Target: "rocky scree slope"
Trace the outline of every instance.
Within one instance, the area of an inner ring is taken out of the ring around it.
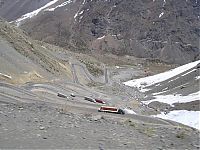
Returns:
[[[1,78],[12,83],[24,83],[30,81],[38,80],[43,81],[47,80],[52,79],[56,76],[62,78],[64,75],[65,79],[72,80],[72,76],[70,71],[68,70],[69,64],[65,63],[61,61],[51,52],[52,48],[47,48],[43,46],[43,43],[33,40],[27,36],[24,32],[14,26],[12,26],[8,23],[3,20],[0,20],[0,45],[1,43],[0,52],[0,69],[1,67],[0,76]]]
[[[94,0],[70,0],[66,1],[62,0],[54,0],[53,4],[49,6],[45,0],[47,7],[43,9],[35,16],[21,21],[20,23],[16,20],[20,25],[20,27],[29,33],[34,38],[58,45],[64,47],[68,47],[72,50],[78,50],[83,52],[104,53],[111,53],[119,55],[132,55],[139,57],[158,59],[165,62],[183,64],[199,59],[199,42],[198,40],[200,35],[199,24],[199,10],[200,5],[199,1],[191,0],[178,0],[174,1],[166,0],[114,0],[104,0],[100,1]],[[10,20],[9,16],[3,15],[0,11],[0,15]],[[2,7],[2,11],[7,8],[6,6]],[[16,7],[15,9],[20,9]]]
[[[165,126],[154,126],[143,124],[138,124],[131,120],[125,119],[120,120],[110,119],[105,116],[93,116],[89,114],[74,114],[50,107],[44,104],[25,104],[21,103],[15,104],[10,104],[0,103],[1,114],[0,112],[1,119],[0,130],[1,136],[0,147],[6,149],[21,148],[25,149],[29,148],[40,149],[53,149],[57,148],[80,149],[130,149],[134,150],[141,149],[148,149],[152,150],[157,149],[175,149],[179,150],[184,149],[198,149],[198,136],[199,132],[184,128]]]
[[[148,107],[162,111],[161,115],[157,115],[162,118],[174,120],[194,127],[199,129],[199,124],[200,106],[200,91],[199,87],[200,83],[199,84],[200,75],[199,77],[200,72],[199,67],[200,69],[200,60],[192,62],[171,70],[152,76],[150,76],[125,82],[126,85],[138,88],[142,92],[146,95],[142,102],[144,104],[148,105]],[[190,118],[195,117],[192,119]]]

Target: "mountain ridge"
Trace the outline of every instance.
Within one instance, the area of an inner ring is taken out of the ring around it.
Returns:
[[[167,63],[171,63],[184,64],[193,61],[198,60],[200,56],[199,53],[200,52],[198,39],[200,35],[199,24],[199,11],[200,6],[199,1],[189,0],[184,1],[180,0],[176,1],[162,0],[138,0],[134,1],[128,0],[123,1],[119,0],[99,1],[95,0],[91,1],[79,0],[74,1],[70,0],[66,1],[58,0],[53,5],[46,8],[34,17],[27,20],[19,26],[35,39],[44,41],[80,52],[105,54],[106,53],[110,53],[118,55],[132,55],[137,57],[158,59]]]

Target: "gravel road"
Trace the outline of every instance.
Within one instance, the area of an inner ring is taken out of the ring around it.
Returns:
[[[1,148],[12,149],[17,148],[21,148],[25,149],[29,148],[34,149],[54,148],[85,149],[101,149],[99,150],[108,149],[182,149],[198,149],[198,138],[199,132],[195,130],[187,128],[183,128],[175,126],[161,125],[148,125],[143,123],[139,124],[127,119],[112,119],[101,114],[97,115],[87,114],[78,114],[72,113],[40,103],[31,104],[17,103],[19,104],[1,103],[0,104],[0,142]]]

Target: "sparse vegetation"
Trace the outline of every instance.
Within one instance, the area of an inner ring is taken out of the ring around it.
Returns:
[[[142,133],[148,136],[148,137],[152,137],[155,133],[155,129],[152,127],[144,126],[143,124],[143,126],[136,123],[129,119],[127,119],[124,123],[132,127],[133,127],[141,133]]]
[[[96,82],[90,82],[86,85],[90,87],[98,86],[102,86],[102,83]]]
[[[144,128],[140,127],[136,129],[139,131],[139,132],[144,134],[148,136],[148,137],[152,137],[154,135],[155,131],[153,127],[142,127]]]
[[[71,109],[66,103],[65,105],[61,106],[62,107],[58,109],[58,112],[61,114],[65,114],[70,113]]]
[[[103,75],[104,71],[103,73],[103,70],[94,63],[92,62],[80,60],[80,62],[84,63],[86,66],[86,67],[91,74],[95,76],[98,76]]]
[[[176,136],[177,138],[184,139],[186,134],[184,133],[186,132],[182,131],[176,134]]]

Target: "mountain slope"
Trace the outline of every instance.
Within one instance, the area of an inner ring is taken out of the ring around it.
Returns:
[[[126,85],[138,88],[138,89],[146,94],[146,96],[142,102],[152,108],[163,111],[162,113],[156,116],[161,118],[173,120],[199,129],[200,125],[199,121],[200,111],[199,104],[200,106],[200,86],[199,88],[200,82],[200,60],[199,60],[179,67],[163,73],[143,78],[131,80],[132,81],[125,82]],[[190,118],[194,117],[194,119]]]
[[[0,3],[0,16],[7,19],[7,21],[11,21],[15,20],[25,14],[29,12],[31,12],[41,7],[51,1],[52,0],[25,0],[27,1],[21,0],[14,0],[16,1],[10,0],[1,0]]]
[[[72,79],[72,75],[71,74],[66,68],[67,68],[67,63],[65,67],[63,67],[62,62],[60,62],[51,52],[51,51],[38,42],[33,40],[27,36],[20,30],[13,26],[11,26],[6,22],[2,20],[0,20],[0,39],[1,45],[0,49],[1,55],[0,54],[1,66],[1,73],[3,74],[7,74],[13,78],[10,79],[17,82],[21,80],[26,83],[26,76],[31,76],[36,76],[39,78],[44,79],[48,79],[51,77],[56,76],[60,76],[60,77],[64,76],[70,80]],[[27,78],[28,81],[29,81],[28,77]]]
[[[179,0],[175,1],[163,0],[138,0],[134,1],[130,0],[122,0],[99,1],[95,0],[91,1],[79,0],[74,1],[70,0],[66,1],[58,0],[50,6],[40,10],[40,13],[36,16],[30,19],[23,20],[21,23],[21,28],[28,32],[33,38],[41,40],[74,50],[86,52],[90,51],[96,53],[111,53],[119,55],[132,55],[139,57],[159,59],[165,62],[182,64],[199,59],[199,44],[198,40],[200,35],[199,26],[199,1],[191,0]],[[17,22],[24,17],[22,16],[15,22]]]

